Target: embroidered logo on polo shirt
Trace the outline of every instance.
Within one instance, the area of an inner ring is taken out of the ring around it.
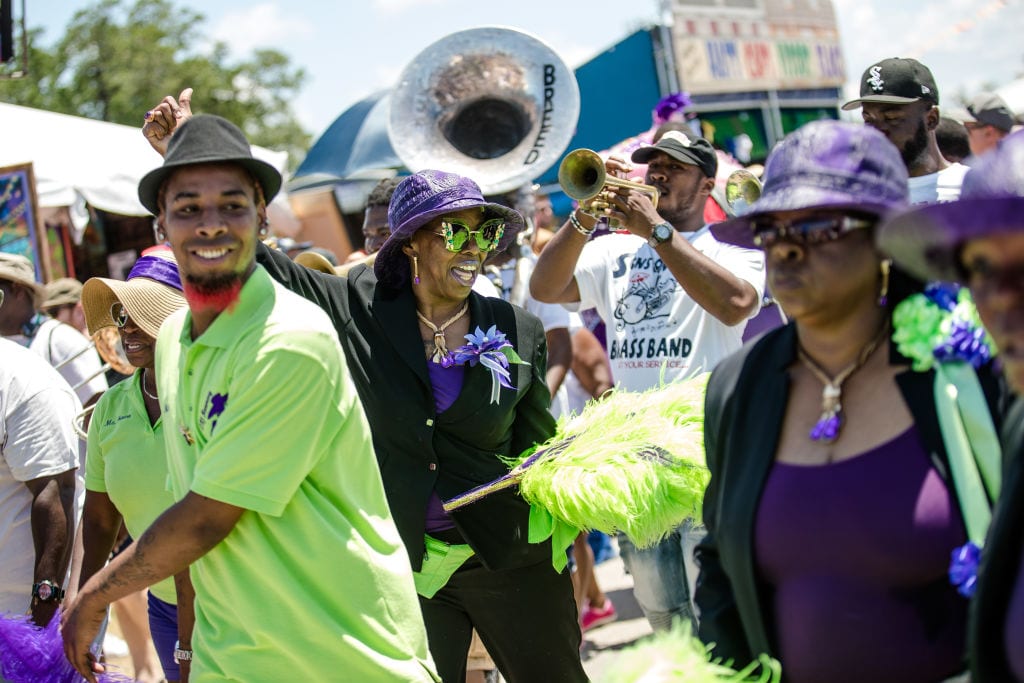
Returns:
[[[218,417],[225,411],[228,398],[228,393],[221,394],[219,393],[208,392],[200,418],[200,426],[205,429],[207,421],[209,421],[209,432],[211,435],[216,426]]]

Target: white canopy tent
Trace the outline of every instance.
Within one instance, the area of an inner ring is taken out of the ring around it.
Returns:
[[[74,206],[80,197],[89,204],[104,211],[131,216],[145,216],[149,214],[137,199],[138,182],[144,174],[161,164],[161,157],[149,147],[138,128],[8,104],[0,103],[0,167],[32,162],[40,208]],[[282,194],[274,203],[278,208],[272,212],[271,223],[278,234],[291,235],[299,228]],[[253,146],[253,155],[273,165],[284,175],[288,154]]]
[[[1024,78],[1020,78],[1007,84],[995,91],[1007,104],[1011,110],[1020,120],[1024,119]]]

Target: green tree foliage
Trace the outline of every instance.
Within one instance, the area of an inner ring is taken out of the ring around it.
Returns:
[[[102,0],[74,14],[62,37],[50,48],[42,47],[42,31],[29,30],[29,62],[27,78],[0,81],[0,101],[140,127],[144,113],[167,94],[177,96],[184,87],[194,87],[194,111],[221,115],[241,126],[252,142],[265,147],[288,151],[293,167],[306,154],[311,138],[295,118],[290,104],[307,79],[304,70],[291,65],[287,56],[273,49],[259,49],[241,61],[232,59],[224,43],[212,43],[202,35],[203,15],[173,5],[171,0]]]

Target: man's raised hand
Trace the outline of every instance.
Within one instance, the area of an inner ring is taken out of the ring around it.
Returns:
[[[171,135],[179,124],[192,117],[191,100],[193,88],[185,88],[176,99],[172,96],[168,95],[155,107],[146,112],[142,129],[143,134],[150,144],[161,156],[165,156]]]

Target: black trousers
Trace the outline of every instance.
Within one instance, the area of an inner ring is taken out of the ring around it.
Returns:
[[[431,653],[444,683],[464,683],[472,629],[476,628],[485,646],[507,683],[571,683],[588,681],[580,659],[581,634],[568,570],[557,574],[550,562],[509,570],[491,571],[483,567],[478,558],[472,556],[432,599],[419,597]]]

